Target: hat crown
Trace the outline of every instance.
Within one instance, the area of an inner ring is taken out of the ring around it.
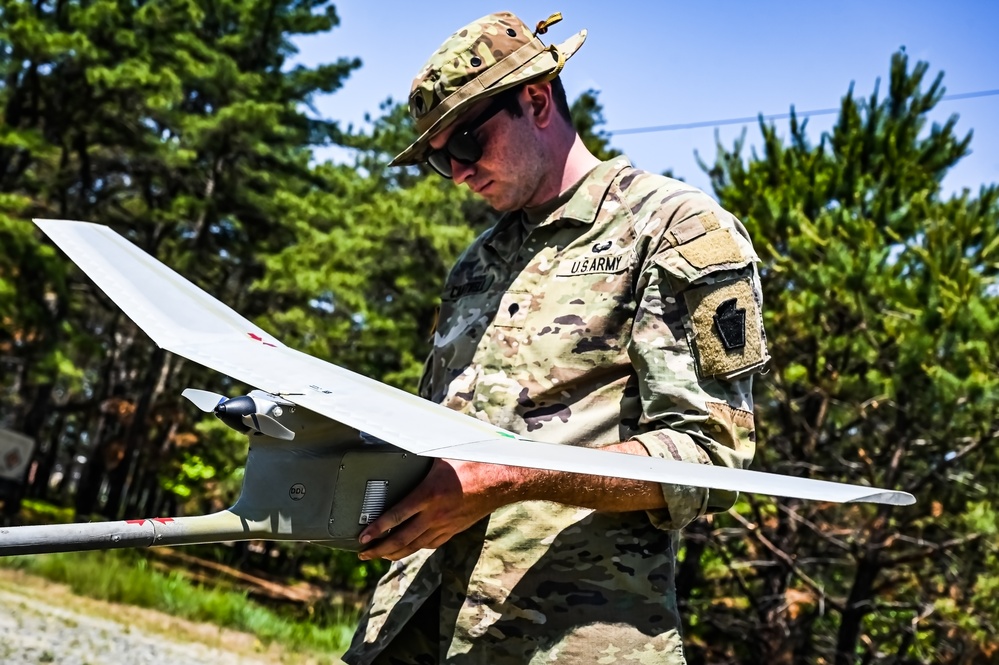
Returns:
[[[422,70],[413,81],[409,101],[410,114],[417,122],[440,105],[449,96],[535,38],[530,30],[514,13],[502,12],[489,15],[472,22],[456,32],[430,57]]]
[[[534,31],[512,13],[502,12],[486,16],[467,25],[452,35],[427,61],[413,82],[409,98],[409,108],[418,138],[391,162],[391,166],[414,164],[426,159],[430,138],[453,123],[478,101],[526,83],[548,81],[558,76],[566,60],[578,50],[586,38],[586,31],[582,30],[562,43],[546,46],[537,36],[546,32],[548,27],[562,20],[562,14],[557,12],[538,23]]]

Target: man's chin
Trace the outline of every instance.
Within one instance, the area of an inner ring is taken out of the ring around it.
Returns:
[[[509,197],[503,195],[501,188],[497,187],[494,181],[489,182],[474,193],[481,198],[491,207],[498,212],[508,212],[516,210],[521,207]]]

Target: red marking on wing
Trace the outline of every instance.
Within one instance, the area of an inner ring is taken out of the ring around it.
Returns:
[[[129,520],[125,520],[126,524],[135,525],[142,525],[148,521],[153,522],[157,522],[161,524],[165,524],[175,522],[174,518],[166,518],[138,519]]]
[[[266,346],[276,347],[276,345],[268,342],[263,341],[263,338],[258,335],[254,333],[250,332],[251,333],[247,333],[250,338],[256,341],[260,341]]]
[[[126,524],[135,525],[142,525],[148,520],[144,519],[134,519],[132,520],[125,520]]]
[[[155,518],[151,521],[153,521],[157,522],[161,524],[166,524],[171,523],[175,521],[173,518]]]

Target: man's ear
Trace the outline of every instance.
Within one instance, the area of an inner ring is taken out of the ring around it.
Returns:
[[[549,82],[528,84],[524,86],[524,92],[527,98],[527,105],[526,109],[535,123],[539,128],[547,126],[551,121],[555,110],[551,87]]]

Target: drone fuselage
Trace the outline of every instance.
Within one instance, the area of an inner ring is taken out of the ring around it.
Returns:
[[[362,529],[412,489],[425,476],[433,461],[362,434],[357,430],[288,402],[277,412],[268,408],[268,413],[295,434],[292,440],[280,439],[251,430],[241,496],[230,509],[206,516],[158,518],[99,523],[29,526],[0,529],[0,556],[147,546],[176,545],[256,539],[308,541],[339,549],[356,551],[362,549],[357,539]],[[255,391],[251,395],[256,402],[273,404],[284,402],[277,396]]]
[[[363,528],[406,494],[426,475],[432,461],[366,435],[357,430],[293,405],[284,409],[276,419],[296,435],[290,442],[257,433],[251,434],[242,495],[230,510],[250,522],[270,521],[268,538],[312,541],[340,549],[360,550],[357,538]]]

